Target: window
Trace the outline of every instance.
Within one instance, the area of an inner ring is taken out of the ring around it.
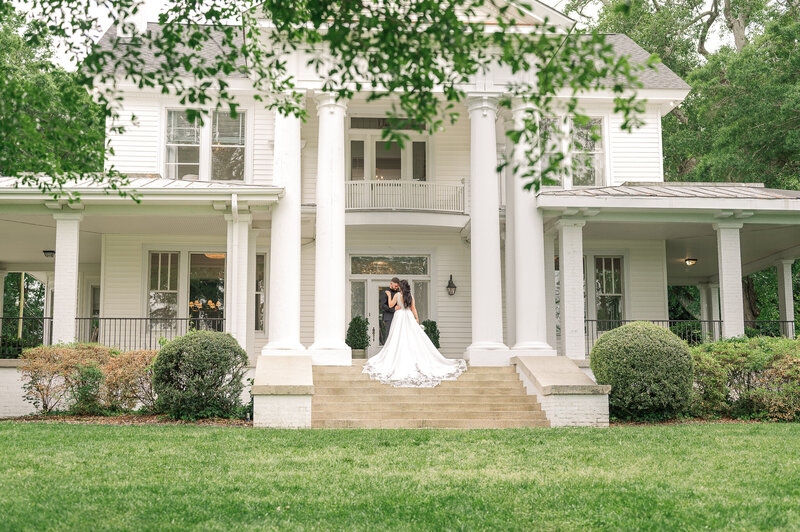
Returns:
[[[266,298],[266,255],[257,253],[256,258],[255,287],[255,331],[265,332]]]
[[[351,318],[357,316],[367,317],[366,309],[367,305],[366,298],[366,281],[351,281]]]
[[[557,169],[548,174],[548,178],[554,181],[558,184],[563,182],[563,168],[558,166],[563,164],[563,151],[562,147],[563,135],[558,118],[552,117],[545,117],[540,120],[540,129],[539,134],[541,145],[541,158],[540,165],[542,173],[552,166],[557,167]]]
[[[613,322],[618,322],[623,319],[622,257],[607,257],[595,256],[595,277],[596,311],[599,330],[607,330],[616,326]]]
[[[151,252],[150,257],[148,302],[149,308],[149,318],[175,318],[178,314],[178,280],[179,254],[175,252]]]
[[[188,121],[185,111],[181,110],[169,110],[167,116],[166,165],[166,176],[170,179],[198,180],[200,171],[200,145],[201,129],[198,120]]]
[[[167,110],[165,169],[165,176],[170,179],[195,180],[244,181],[246,168],[247,112],[240,109],[235,115],[226,111],[215,111],[201,123],[199,119],[188,121],[185,109]]]
[[[189,258],[189,316],[195,328],[200,329],[220,331],[224,329],[223,323],[224,313],[225,253],[190,253]]]
[[[429,295],[428,297],[430,281],[424,280],[414,280],[412,286],[412,295],[419,319],[420,323],[430,318],[429,317]]]
[[[402,176],[402,157],[400,145],[396,142],[377,141],[375,144],[375,180],[399,180]]]
[[[584,125],[572,123],[572,146],[571,150],[572,168],[572,186],[588,186],[603,185],[605,178],[604,171],[605,159],[602,135],[602,118],[594,118]]]
[[[351,150],[351,163],[350,180],[365,180],[365,144],[363,140],[354,140],[350,142]]]
[[[352,117],[351,122],[348,159],[349,163],[348,175],[350,181],[360,181],[365,179],[390,181],[405,180],[427,181],[430,173],[428,167],[430,163],[427,140],[418,132],[409,132],[410,140],[402,144],[386,140],[382,136],[382,129],[388,126],[388,120],[384,118]],[[404,122],[394,129],[414,129]]]
[[[412,179],[419,181],[427,181],[427,156],[426,143],[424,142],[416,141],[412,143]]]
[[[353,256],[351,259],[351,273],[355,275],[365,274],[372,275],[428,275],[428,257],[422,256]]]
[[[239,111],[235,117],[229,112],[215,112],[213,116],[211,150],[212,155],[211,180],[243,180],[245,163],[245,112]]]

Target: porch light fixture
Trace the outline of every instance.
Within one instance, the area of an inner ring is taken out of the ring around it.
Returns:
[[[203,255],[207,258],[212,259],[223,259],[227,256],[223,253],[206,253]]]
[[[448,285],[447,283],[446,288],[447,290],[449,295],[452,296],[456,293],[457,287],[454,283],[452,273],[449,278]]]
[[[697,259],[695,258],[686,258],[684,261],[686,265],[690,267],[695,265],[697,263]]]
[[[43,255],[47,258],[54,258],[55,254],[55,251],[53,250],[43,250]]]

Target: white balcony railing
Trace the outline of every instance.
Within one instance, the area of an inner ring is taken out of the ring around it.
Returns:
[[[348,181],[346,185],[346,209],[351,210],[385,210],[422,211],[452,213],[464,213],[464,184],[449,184],[414,181]]]

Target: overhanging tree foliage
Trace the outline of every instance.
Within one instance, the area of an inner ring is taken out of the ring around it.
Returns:
[[[625,116],[624,128],[634,128],[641,103],[635,102],[636,74],[642,67],[616,55],[601,33],[573,31],[567,36],[548,23],[531,35],[513,28],[523,12],[517,7],[494,0],[332,1],[175,1],[160,16],[160,24],[139,32],[131,19],[139,10],[138,0],[31,0],[31,15],[40,22],[26,27],[26,38],[33,43],[51,36],[67,43],[70,55],[80,60],[82,83],[95,88],[94,98],[102,106],[112,128],[118,128],[119,82],[131,83],[141,88],[156,88],[179,96],[182,103],[195,106],[200,117],[211,108],[237,108],[228,78],[237,74],[248,77],[266,107],[303,117],[305,111],[286,60],[289,53],[299,50],[325,51],[309,54],[309,63],[324,80],[323,88],[346,100],[362,90],[368,92],[370,100],[391,99],[390,121],[409,120],[421,130],[433,131],[456,117],[454,104],[465,97],[464,86],[477,74],[499,64],[515,73],[536,72],[513,83],[501,104],[509,107],[514,96],[532,105],[524,127],[511,134],[513,140],[535,145],[537,112],[546,113],[555,108],[557,92],[567,89],[566,111],[579,119],[576,96],[583,91],[608,87],[615,95],[615,110]],[[530,149],[525,177],[534,188],[559,168],[555,157],[536,170],[538,156]],[[98,11],[122,22],[106,47],[93,46],[99,31]],[[52,176],[56,190],[75,177],[45,160],[33,170]],[[485,8],[492,13],[493,31],[488,31],[478,15]],[[385,137],[402,143],[407,134],[388,128]],[[10,93],[9,106],[21,106],[26,95]],[[41,184],[36,178],[20,174],[20,182]],[[145,51],[159,59],[157,65],[147,64]],[[215,51],[212,57],[200,52],[210,47]],[[107,179],[107,175],[95,175],[92,179]],[[7,16],[11,7],[0,7]]]

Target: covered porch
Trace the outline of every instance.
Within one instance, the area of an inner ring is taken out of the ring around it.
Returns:
[[[631,321],[644,320],[668,327],[690,344],[746,335],[796,336],[797,329],[792,288],[792,265],[800,255],[800,192],[765,189],[759,185],[730,185],[687,183],[639,183],[614,187],[541,192],[537,202],[546,214],[546,256],[555,256],[550,271],[548,335],[559,347],[559,353],[577,359],[587,357],[595,341],[604,332]],[[769,268],[777,268],[779,319],[745,320],[742,277]],[[700,312],[691,319],[670,319],[668,289],[675,286],[698,287]]]

